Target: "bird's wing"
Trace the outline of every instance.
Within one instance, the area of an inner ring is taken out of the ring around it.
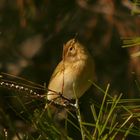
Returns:
[[[64,65],[62,60],[57,66],[54,71],[50,79],[50,81],[55,77],[57,76],[55,75],[62,73],[64,70]]]

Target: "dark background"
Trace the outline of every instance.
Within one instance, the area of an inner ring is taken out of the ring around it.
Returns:
[[[140,72],[139,67],[140,64],[139,57],[131,57],[131,53],[138,52],[139,47],[122,48],[122,37],[134,37],[140,35],[140,19],[139,15],[132,15],[133,6],[132,1],[126,0],[84,0],[0,0],[0,71],[23,77],[29,80],[43,85],[44,83],[48,84],[51,74],[58,63],[61,59],[63,44],[70,39],[75,37],[77,35],[78,40],[86,46],[92,55],[95,62],[96,70],[97,84],[104,90],[109,82],[111,86],[109,93],[113,95],[123,93],[123,98],[139,98],[140,94],[134,80],[139,80],[139,76]],[[8,98],[4,96],[12,93],[4,89],[1,89],[0,104],[1,112],[9,110],[9,104],[16,104],[13,98]],[[100,94],[93,89],[92,88],[90,93],[92,96],[100,99]],[[11,110],[12,117],[14,118],[13,112]],[[3,119],[1,116],[0,118],[3,123]]]

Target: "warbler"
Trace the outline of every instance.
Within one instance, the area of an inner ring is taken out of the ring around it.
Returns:
[[[85,47],[75,39],[70,39],[65,45],[64,43],[63,50],[62,59],[58,65],[57,66],[52,75],[48,85],[48,89],[50,89],[47,94],[47,99],[50,100],[54,100],[60,97],[60,96],[65,98],[71,100],[71,99],[80,98],[91,85],[91,82],[88,81],[93,81],[96,79],[94,67],[94,63],[93,59],[88,51],[86,47]]]

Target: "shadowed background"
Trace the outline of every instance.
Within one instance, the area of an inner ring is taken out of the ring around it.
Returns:
[[[95,62],[96,70],[97,84],[104,90],[109,82],[111,85],[111,95],[118,94],[122,92],[124,97],[130,98],[134,97],[139,99],[140,95],[134,81],[139,79],[139,73],[140,75],[139,66],[140,64],[139,57],[132,58],[131,54],[139,50],[139,47],[127,48],[122,48],[122,37],[134,37],[140,35],[140,18],[136,15],[132,16],[131,12],[133,4],[128,0],[87,0],[89,1],[81,0],[40,0],[41,1],[35,0],[0,0],[0,5],[0,71],[23,77],[35,82],[43,85],[44,83],[48,84],[51,74],[58,63],[61,59],[63,44],[70,39],[75,37],[76,33],[79,41],[86,46],[92,55]],[[10,97],[7,99],[4,95],[9,91],[1,89],[0,100],[1,110],[7,110],[7,103],[11,102],[15,104]],[[92,97],[100,98],[101,95],[92,88],[89,92]],[[85,96],[85,104],[88,102]]]

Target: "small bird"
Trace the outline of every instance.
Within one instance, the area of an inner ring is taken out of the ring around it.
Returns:
[[[51,77],[48,87],[48,89],[50,89],[47,94],[47,99],[51,101],[52,101],[60,97],[60,95],[65,98],[69,100],[77,98],[80,98],[91,85],[91,82],[88,81],[95,81],[96,77],[94,71],[94,64],[93,59],[86,48],[75,39],[70,39],[63,47],[63,53],[61,62],[58,64]]]

